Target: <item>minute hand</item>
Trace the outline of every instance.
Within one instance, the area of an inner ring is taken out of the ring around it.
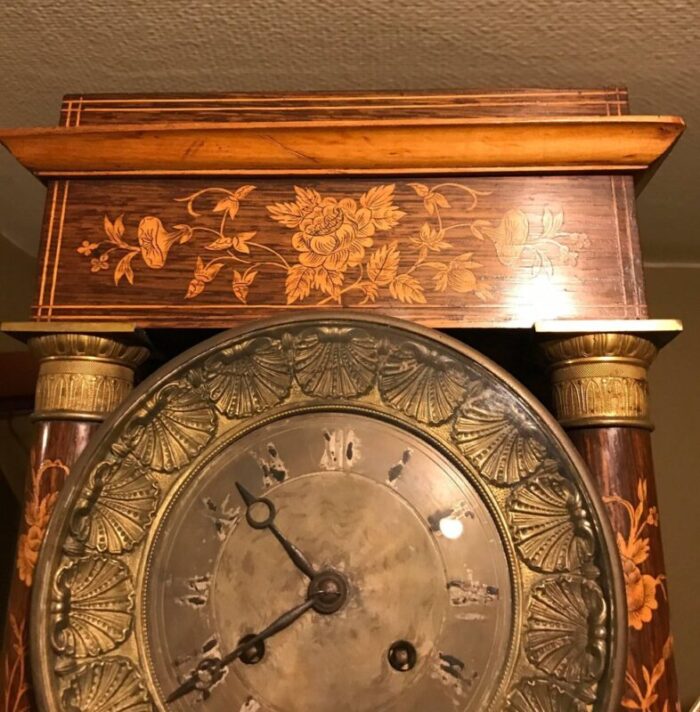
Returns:
[[[269,529],[280,543],[294,564],[305,576],[311,580],[316,576],[316,571],[308,558],[280,532],[274,522],[276,511],[272,502],[266,498],[257,498],[240,483],[237,481],[236,486],[247,508],[246,515],[246,519],[253,528],[262,529]],[[265,520],[257,523],[251,515],[251,507],[257,503],[262,504],[268,508],[269,514]]]
[[[259,633],[248,639],[222,658],[206,658],[200,663],[192,674],[175,690],[165,699],[169,703],[197,689],[199,684],[201,689],[207,692],[211,686],[221,678],[224,668],[232,663],[246,651],[263,641],[275,635],[291,625],[315,604],[315,598],[311,597],[280,616]],[[200,682],[200,676],[204,682]]]

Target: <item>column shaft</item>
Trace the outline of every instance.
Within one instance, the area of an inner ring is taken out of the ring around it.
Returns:
[[[647,370],[658,351],[652,341],[633,334],[597,333],[554,338],[544,342],[542,348],[551,365],[554,410],[597,481],[615,533],[625,579],[628,626],[628,651],[623,708],[645,712],[672,712],[680,709],[670,630],[668,596],[663,557],[651,446],[648,403]]]
[[[5,712],[32,712],[36,709],[32,689],[29,655],[29,638],[31,591],[39,551],[50,516],[61,488],[73,465],[104,418],[127,396],[133,385],[134,369],[146,359],[149,351],[143,346],[125,343],[118,338],[75,333],[54,333],[29,338],[29,346],[40,362],[35,398],[35,429],[25,490],[25,501],[20,526],[15,565],[12,576],[0,668],[0,711]]]

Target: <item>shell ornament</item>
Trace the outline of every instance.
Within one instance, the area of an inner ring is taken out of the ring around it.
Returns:
[[[582,712],[586,709],[585,705],[568,694],[558,686],[546,680],[528,679],[521,681],[510,697],[506,708],[507,712]]]
[[[72,679],[62,695],[62,704],[65,712],[151,712],[153,708],[144,683],[128,659],[120,657],[112,657],[82,667]]]
[[[546,579],[535,587],[530,596],[525,644],[525,651],[530,662],[541,670],[569,683],[588,683],[596,681],[603,672],[606,656],[605,628],[606,606],[601,590],[593,581],[568,575],[555,578]]]
[[[422,423],[436,425],[447,421],[466,396],[469,382],[464,369],[451,359],[443,354],[431,350],[420,344],[406,344],[389,355],[379,371],[379,389],[384,402]]]
[[[541,442],[534,424],[529,422],[526,416],[510,407],[503,406],[495,402],[491,402],[488,408],[473,403],[464,407],[456,419],[453,429],[453,438],[461,451],[486,479],[497,485],[511,485],[532,474],[539,468],[547,453],[545,445]]]
[[[376,341],[360,330],[334,327],[325,327],[320,329],[304,331],[296,340],[294,364],[296,378],[303,392],[308,395],[324,398],[352,398],[367,392],[374,383],[378,361]]]
[[[102,553],[120,554],[133,549],[143,538],[151,522],[158,503],[159,487],[146,477],[146,473],[134,458],[128,457],[120,462],[100,462],[90,476],[89,482],[75,508],[71,521],[71,538],[64,546],[79,553],[82,547]]]
[[[172,473],[191,462],[211,440],[216,430],[216,419],[211,408],[194,388],[185,382],[175,382],[167,385],[146,402],[127,426],[122,440],[115,448],[115,454],[123,456],[130,452],[145,467],[164,473]]]
[[[279,403],[288,396],[291,383],[291,376],[286,355],[282,349],[280,341],[266,338],[256,338],[224,349],[215,355],[206,360],[202,370],[203,388],[216,409],[228,418],[243,418],[260,412]]]
[[[130,573],[125,564],[105,556],[91,556],[78,559],[59,570],[56,576],[54,594],[51,604],[51,613],[53,624],[52,642],[56,651],[80,658],[94,656],[108,652],[124,641],[129,633],[132,624],[134,604],[134,588]]]
[[[528,565],[537,570],[547,573],[574,571],[590,561],[594,552],[594,532],[580,498],[570,483],[557,473],[546,473],[526,481],[514,489],[507,502],[508,515],[517,549]]]

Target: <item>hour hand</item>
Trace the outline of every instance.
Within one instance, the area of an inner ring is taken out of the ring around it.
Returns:
[[[267,498],[257,498],[239,482],[236,482],[236,486],[246,506],[246,520],[253,529],[269,529],[283,547],[294,564],[305,576],[311,580],[316,576],[316,571],[306,556],[280,532],[274,522],[276,515],[276,509],[273,503]]]

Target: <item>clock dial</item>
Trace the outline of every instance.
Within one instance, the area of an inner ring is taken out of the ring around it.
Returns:
[[[582,465],[561,431],[531,396],[487,360],[457,342],[399,321],[327,315],[289,318],[225,333],[179,357],[144,383],[93,439],[57,502],[37,568],[33,608],[32,655],[40,708],[55,712],[181,712],[194,708],[215,712],[428,711],[434,712],[616,710],[624,655],[624,596],[616,550],[601,504]]]
[[[507,661],[510,641],[511,583],[506,550],[488,505],[461,469],[422,437],[375,417],[330,411],[286,416],[234,440],[193,472],[178,491],[157,530],[149,554],[149,583],[144,590],[143,609],[149,612],[145,635],[152,671],[165,698],[209,655],[202,649],[213,642],[221,652],[233,650],[245,636],[261,631],[270,621],[306,599],[311,581],[265,525],[273,511],[276,530],[310,562],[312,577],[328,572],[339,576],[344,591],[338,609],[329,613],[312,610],[265,643],[263,658],[252,665],[237,660],[208,691],[208,710],[240,709],[250,697],[265,709],[343,710],[418,709],[481,709]],[[237,521],[222,538],[211,525],[210,502],[224,502],[236,512]],[[285,468],[285,477],[270,480],[261,464],[273,449]],[[236,485],[255,502],[248,508]],[[392,650],[399,640],[407,645]]]

